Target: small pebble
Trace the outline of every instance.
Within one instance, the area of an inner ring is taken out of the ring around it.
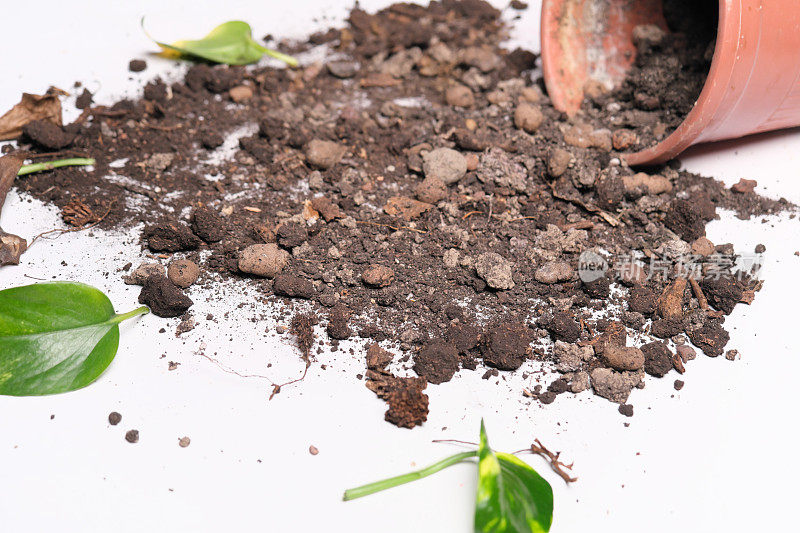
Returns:
[[[455,107],[461,107],[465,108],[470,107],[476,102],[472,90],[465,86],[461,85],[456,85],[448,88],[445,94],[445,97],[447,104]]]
[[[361,275],[364,283],[369,286],[381,288],[391,285],[394,279],[394,272],[388,267],[381,265],[372,265]]]
[[[311,445],[309,448],[309,453],[314,456],[318,455],[319,451],[314,445]]]
[[[238,267],[242,272],[262,277],[273,278],[279,274],[287,265],[290,257],[289,253],[279,247],[274,243],[256,244],[247,247],[239,254]]]
[[[467,171],[467,162],[465,157],[458,151],[448,148],[440,148],[427,153],[423,158],[423,170],[426,178],[437,178],[447,185],[451,185],[457,182],[464,177]]]
[[[352,61],[333,61],[326,64],[329,73],[335,77],[342,79],[346,79],[353,78],[358,72],[360,68],[359,63]]]
[[[139,431],[134,429],[126,432],[125,436],[125,440],[130,443],[137,443],[139,440]]]
[[[335,142],[316,139],[312,139],[306,146],[306,154],[307,162],[314,168],[325,170],[337,164],[343,157],[347,149],[340,144]]]
[[[172,262],[168,267],[167,273],[170,280],[177,286],[184,289],[187,288],[196,282],[200,274],[200,270],[197,264],[187,259],[180,259]]]
[[[250,87],[245,85],[241,85],[231,88],[229,91],[229,95],[232,101],[236,103],[240,103],[252,98],[253,94],[253,89]]]
[[[121,414],[117,412],[111,412],[108,416],[108,420],[111,425],[115,426],[120,423],[120,422],[122,418]]]
[[[521,129],[528,133],[535,133],[544,121],[544,116],[540,107],[527,103],[522,103],[516,108],[514,116],[514,122],[517,128]]]
[[[181,448],[185,448],[189,446],[191,441],[189,437],[185,436],[179,439],[179,445]]]

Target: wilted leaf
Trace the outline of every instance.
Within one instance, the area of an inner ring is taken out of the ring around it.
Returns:
[[[218,26],[202,39],[198,40],[183,40],[169,44],[153,39],[164,51],[164,55],[175,58],[185,55],[205,59],[213,62],[234,65],[243,65],[258,62],[265,53],[281,60],[292,66],[297,66],[297,62],[294,58],[266,48],[257,43],[252,37],[251,27],[244,21],[229,21]]]
[[[62,127],[62,115],[61,104],[57,94],[49,92],[44,95],[38,95],[23,93],[21,101],[0,118],[0,140],[9,140],[18,138],[22,133],[23,126],[35,120],[46,120]]]
[[[100,290],[78,283],[54,282],[24,286],[0,291],[0,395],[24,396],[54,394],[82,388],[97,379],[112,361],[117,351],[119,340],[118,323],[149,311],[144,307],[123,315],[116,315],[109,299]]]
[[[27,250],[27,241],[21,237],[16,235],[7,233],[0,228],[0,267],[10,265],[19,265],[21,255]]]
[[[24,161],[22,158],[13,153],[11,153],[0,157],[0,210],[1,212],[7,194],[10,189],[20,170]]]
[[[16,235],[11,234],[4,232],[0,227],[0,267],[8,265],[14,265],[19,264],[20,256],[27,250],[27,244],[26,240]],[[0,212],[1,212],[8,192],[12,185],[22,164],[23,160],[12,153],[0,158]]]
[[[489,446],[485,428],[482,421],[479,454],[479,476],[475,515],[475,531],[482,533],[490,532],[495,533],[546,533],[551,528],[553,508],[553,493],[549,483],[524,462],[513,455],[493,452]]]

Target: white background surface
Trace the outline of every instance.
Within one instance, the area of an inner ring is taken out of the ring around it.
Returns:
[[[339,502],[343,489],[422,466],[457,450],[430,440],[440,438],[476,440],[480,417],[485,417],[493,448],[509,451],[524,448],[536,437],[574,461],[581,481],[567,488],[539,459],[528,459],[554,486],[556,507],[553,531],[787,531],[796,520],[797,432],[797,323],[798,221],[785,218],[742,222],[725,213],[708,231],[715,243],[733,242],[743,252],[762,242],[767,248],[766,285],[752,306],[739,306],[726,324],[743,359],[735,362],[701,356],[689,364],[682,392],[673,391],[674,373],[633,393],[634,418],[621,417],[613,404],[592,397],[563,395],[544,410],[521,398],[521,377],[481,380],[482,371],[463,372],[449,384],[428,387],[432,409],[426,426],[408,432],[383,422],[384,405],[353,376],[363,369],[363,357],[323,353],[303,384],[288,388],[270,402],[268,382],[229,375],[198,354],[202,344],[223,363],[242,372],[268,373],[277,382],[295,376],[303,369],[296,351],[274,334],[274,324],[250,322],[255,301],[245,282],[227,284],[222,295],[191,288],[196,318],[214,312],[220,324],[204,322],[180,340],[174,337],[175,322],[148,316],[124,325],[118,358],[96,384],[75,393],[45,398],[0,398],[0,532],[320,531],[463,532],[471,530],[476,469],[462,464],[427,480],[347,504]],[[2,7],[0,110],[11,108],[23,91],[42,93],[50,84],[69,90],[76,79],[84,82],[104,104],[124,93],[135,94],[143,81],[174,66],[165,61],[148,57],[149,69],[140,75],[127,73],[127,62],[154,49],[139,29],[139,17],[147,14],[149,30],[166,40],[199,36],[221,21],[239,18],[250,22],[256,35],[300,36],[341,18],[347,6],[329,0],[253,1],[97,2],[14,2]],[[71,234],[33,246],[19,266],[0,269],[0,288],[35,282],[27,277],[84,281],[107,291],[119,312],[135,307],[139,288],[122,285],[118,268],[142,258],[137,230],[128,235]],[[682,160],[690,168],[734,183],[741,177],[757,179],[762,193],[800,202],[798,160],[800,133],[793,131],[694,151]],[[29,237],[62,224],[56,211],[12,193],[2,215],[3,229]],[[538,3],[533,1],[516,34],[533,49],[538,47]],[[133,427],[142,432],[139,444],[125,443],[124,432]],[[122,424],[112,428],[105,420],[111,410],[122,412]],[[187,449],[178,448],[177,440],[187,434],[193,441]],[[176,371],[167,371],[168,360],[182,363]],[[368,9],[388,2],[361,1]],[[241,300],[249,306],[225,314]],[[307,453],[311,443],[321,451],[317,457]]]

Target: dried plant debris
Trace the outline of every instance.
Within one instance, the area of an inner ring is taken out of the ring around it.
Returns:
[[[32,123],[49,124],[55,128],[60,128],[62,124],[61,104],[59,97],[64,92],[52,87],[46,94],[42,95],[23,93],[20,102],[0,117],[0,140],[17,139],[23,134],[23,130]]]
[[[313,343],[353,341],[366,352],[367,386],[389,404],[386,420],[407,428],[425,422],[428,410],[427,383],[441,383],[472,368],[489,378],[502,372],[521,372],[529,384],[521,401],[551,403],[565,392],[589,391],[626,406],[650,377],[690,371],[689,342],[712,357],[726,350],[725,318],[739,302],[750,303],[760,286],[755,265],[743,267],[742,261],[762,256],[735,255],[730,245],[715,245],[705,238],[705,226],[724,207],[744,217],[775,213],[793,206],[725,188],[722,183],[668,166],[638,172],[621,161],[622,140],[606,104],[568,120],[551,106],[540,79],[531,79],[536,56],[500,47],[508,32],[497,11],[485,2],[448,0],[423,6],[398,3],[374,14],[353,8],[346,27],[317,33],[285,50],[295,55],[319,46],[330,50],[331,61],[298,69],[193,65],[178,82],[148,81],[140,98],[87,109],[81,121],[64,129],[75,134],[70,147],[98,160],[92,170],[64,168],[19,179],[18,188],[61,208],[68,223],[88,222],[99,206],[112,206],[99,228],[131,228],[143,222],[143,254],[188,254],[200,270],[197,283],[208,288],[235,278],[258,288],[267,304],[261,308],[284,324],[289,309],[292,337],[309,365]],[[129,273],[128,282],[144,283],[142,298],[167,317],[185,312],[192,303],[159,267],[155,273]],[[45,149],[34,143],[21,147],[36,153]],[[399,366],[420,377],[400,377]],[[253,93],[242,100],[240,86]]]
[[[19,236],[5,232],[0,226],[0,267],[8,265],[15,265],[19,264],[21,255],[27,250],[28,244],[26,240]],[[14,154],[8,154],[0,157],[0,213],[2,212],[7,194],[12,186],[22,165],[23,160]]]

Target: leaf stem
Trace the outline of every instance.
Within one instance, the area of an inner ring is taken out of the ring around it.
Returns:
[[[115,323],[120,323],[131,318],[141,315],[147,314],[151,311],[146,305],[141,307],[127,313],[116,315],[110,320]]]
[[[427,467],[410,473],[390,478],[351,489],[345,490],[343,498],[344,501],[349,501],[369,495],[404,484],[418,480],[436,473],[448,467],[477,456],[478,451],[470,451],[453,455]]]
[[[21,176],[33,173],[50,170],[61,167],[70,166],[94,165],[96,163],[95,159],[89,158],[71,158],[54,161],[36,163],[22,166],[16,175]]]
[[[261,46],[256,43],[264,54],[284,62],[291,67],[295,68],[298,67],[299,63],[297,59],[289,55]]]

